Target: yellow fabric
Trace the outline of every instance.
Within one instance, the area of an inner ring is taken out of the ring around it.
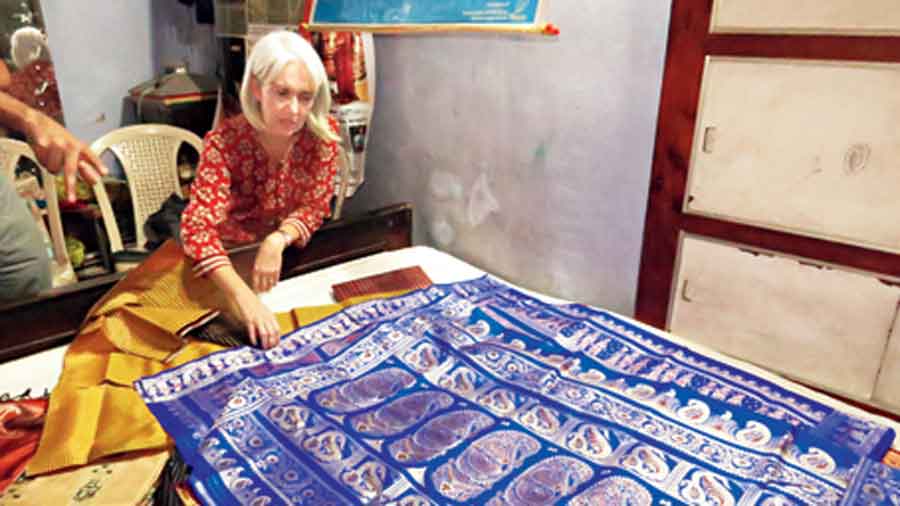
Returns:
[[[105,380],[113,384],[121,386],[130,387],[136,379],[146,376],[154,375],[166,369],[166,365],[154,360],[148,360],[146,358],[119,352],[114,352],[109,355],[105,377]]]
[[[219,313],[215,310],[205,309],[182,309],[164,308],[142,305],[136,306],[127,306],[121,309],[126,312],[151,324],[166,332],[170,336],[184,335],[184,329],[191,328],[199,322],[202,322]]]
[[[26,468],[28,475],[40,475],[68,467],[95,462],[100,459],[128,451],[166,448],[172,443],[131,385],[138,379],[196,359],[226,348],[217,344],[182,339],[178,334],[184,327],[207,317],[219,307],[224,307],[224,301],[212,288],[211,281],[194,277],[174,243],[167,243],[119,282],[91,311],[81,331],[67,351],[60,380],[51,395],[43,433],[37,452]],[[375,298],[397,295],[405,292],[392,292],[348,299],[340,304],[305,307],[276,315],[283,334],[326,317],[350,305]]]
[[[104,322],[103,332],[116,349],[143,357],[163,361],[183,344],[181,339],[155,326],[131,313],[126,308],[113,314],[103,316]]]
[[[77,465],[83,465],[105,457],[133,450],[167,448],[171,442],[131,385],[138,379],[196,359],[226,348],[212,343],[190,341],[166,363],[118,352],[101,332],[79,335],[67,352],[60,381],[52,393],[38,451],[25,469],[31,475],[38,475]]]
[[[39,449],[25,470],[32,475],[43,474],[131,450],[167,447],[171,443],[133,388],[132,382],[142,377],[224,348],[207,343],[185,343],[177,334],[183,327],[224,307],[224,298],[209,280],[193,276],[178,246],[169,241],[113,287],[92,309],[81,331],[67,351],[59,381],[52,393]]]

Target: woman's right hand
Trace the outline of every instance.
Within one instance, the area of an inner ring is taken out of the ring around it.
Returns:
[[[280,338],[280,328],[274,314],[265,306],[257,295],[248,289],[239,294],[235,301],[240,313],[241,319],[245,325],[252,344],[267,349],[278,345]]]

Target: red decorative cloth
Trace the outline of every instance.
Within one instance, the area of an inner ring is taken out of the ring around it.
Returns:
[[[256,242],[283,225],[293,227],[298,235],[297,245],[304,246],[331,211],[330,202],[334,192],[334,179],[337,169],[338,143],[322,141],[305,126],[281,164],[270,164],[269,156],[259,141],[256,130],[242,114],[227,119],[218,128],[206,134],[202,155],[191,190],[191,201],[182,215],[181,232],[185,253],[194,260],[194,273],[204,275],[229,263],[224,245]],[[330,127],[337,133],[337,122],[329,117]]]
[[[6,91],[12,96],[29,106],[42,112],[59,122],[63,122],[63,115],[61,102],[53,64],[47,60],[35,60],[24,67],[15,71],[10,74],[11,83]]]
[[[0,402],[0,493],[4,490],[22,474],[28,461],[35,454],[40,438],[48,403],[46,398],[40,399],[28,399]]]

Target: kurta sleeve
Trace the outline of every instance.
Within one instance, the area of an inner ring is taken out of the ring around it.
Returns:
[[[217,131],[212,131],[205,137],[203,151],[191,190],[190,202],[182,214],[181,233],[184,251],[194,262],[193,269],[196,276],[203,276],[222,266],[230,265],[230,261],[224,248],[217,228],[227,218],[231,197],[231,174],[227,164],[223,139]]]
[[[306,168],[312,179],[312,183],[302,200],[302,204],[286,216],[280,225],[294,228],[298,234],[298,239],[294,244],[302,247],[308,243],[313,233],[322,225],[324,218],[330,216],[331,210],[330,202],[334,194],[334,181],[337,170],[339,150],[337,142],[318,141],[313,154],[309,159],[310,166]],[[338,124],[333,118],[329,118],[330,125],[336,133]]]

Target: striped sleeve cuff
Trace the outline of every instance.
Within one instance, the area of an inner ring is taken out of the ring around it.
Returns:
[[[196,277],[201,277],[205,276],[218,268],[229,265],[231,265],[230,259],[225,255],[214,255],[206,258],[200,261],[195,262],[193,266],[193,271]]]
[[[311,237],[311,234],[307,226],[300,220],[296,218],[287,218],[282,223],[283,226],[289,226],[295,229],[298,234],[298,239],[294,242],[302,246],[306,245],[309,241]]]

